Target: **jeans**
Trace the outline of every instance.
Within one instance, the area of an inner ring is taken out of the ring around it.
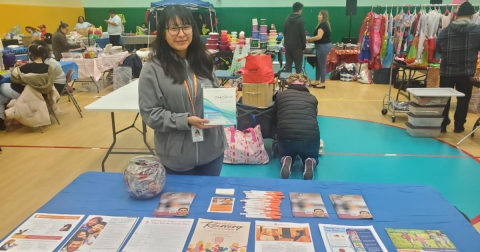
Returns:
[[[292,63],[295,63],[295,69],[297,74],[301,74],[302,73],[303,55],[303,50],[300,48],[286,48],[286,52],[285,55],[286,57],[285,72],[292,72]]]
[[[166,173],[172,175],[187,175],[208,176],[219,176],[221,172],[223,164],[224,155],[222,154],[221,156],[209,163],[199,166],[193,168],[193,169],[186,171],[176,171],[169,168],[165,167]]]
[[[456,110],[454,116],[454,125],[455,129],[463,129],[465,124],[467,115],[469,102],[472,94],[472,86],[469,80],[469,76],[452,77],[440,76],[440,87],[445,87],[456,88],[456,90],[465,94],[465,97],[457,97],[457,105]],[[451,97],[447,103],[443,112],[444,119],[442,123],[442,127],[445,127],[450,123],[449,114]]]
[[[10,83],[2,83],[4,84],[0,84],[0,117],[1,119],[5,119],[5,111],[7,102],[11,99],[18,99],[20,95],[21,94],[17,92],[12,89]]]
[[[109,40],[113,47],[114,46],[120,46],[120,35],[109,35]]]
[[[316,68],[316,80],[320,80],[322,82],[320,83],[325,83],[326,79],[327,72],[326,67],[327,61],[327,57],[330,52],[332,48],[332,44],[328,43],[324,44],[315,44],[317,61]]]
[[[297,156],[300,156],[304,164],[306,159],[311,158],[315,160],[316,164],[318,164],[318,159],[320,143],[320,139],[318,140],[303,141],[297,140],[277,140],[279,155],[281,157],[289,156],[292,157],[292,161],[294,162]]]

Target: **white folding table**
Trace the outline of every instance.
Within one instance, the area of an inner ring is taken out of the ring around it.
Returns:
[[[139,116],[139,106],[138,99],[139,101],[138,88],[138,80],[135,80],[90,104],[85,107],[85,111],[98,112],[110,112],[111,114],[113,141],[102,162],[102,171],[105,172],[105,162],[110,154],[149,154],[156,155],[154,151],[147,142],[146,138],[147,128],[142,119],[142,130],[139,129],[134,125]],[[131,128],[133,128],[140,132],[143,136],[143,141],[150,152],[120,152],[112,151],[116,143],[117,135]],[[122,112],[120,111],[137,112],[137,114],[132,125],[125,128],[119,131],[116,131],[114,112]]]

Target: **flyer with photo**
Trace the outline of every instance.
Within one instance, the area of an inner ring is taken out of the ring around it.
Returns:
[[[110,216],[90,215],[75,233],[71,236],[69,241],[63,246],[60,252],[73,252],[77,251],[86,252],[104,252],[119,251],[134,227],[139,218],[135,217],[116,217]]]
[[[292,192],[289,194],[292,207],[293,216],[298,217],[320,217],[318,218],[329,217],[324,203],[321,194],[317,193],[298,193]]]
[[[398,252],[413,252],[411,251],[420,252],[458,252],[455,246],[450,240],[442,231],[438,230],[424,230],[402,229],[398,229],[386,228],[386,231],[392,241]]]
[[[211,88],[207,89],[203,89],[204,118],[210,120],[210,122],[204,125],[210,125],[231,126],[237,124],[236,119],[236,88]]]
[[[154,217],[187,217],[190,210],[190,206],[194,199],[196,194],[187,192],[166,192],[161,195],[159,205],[153,213]]]
[[[295,223],[279,222],[257,221],[255,223],[255,252],[279,252],[283,251],[308,252],[313,252],[315,251],[312,239],[310,228],[308,223]]]
[[[388,251],[380,239],[373,226],[353,226],[329,225],[319,224],[321,235],[326,248],[327,252],[367,252],[371,251],[382,252],[388,252]]]
[[[10,235],[2,241],[0,243],[0,251],[10,251],[21,252],[25,251],[32,252],[50,252],[55,250],[83,219],[84,215],[51,214],[44,213],[35,213]]]
[[[240,222],[204,219],[200,218],[197,223],[192,237],[187,248],[186,252],[201,252],[224,251],[246,252],[248,243],[249,232],[250,226],[250,222]]]
[[[232,213],[234,204],[235,198],[225,197],[213,197],[211,200],[210,206],[209,207],[208,212],[225,213]]]
[[[364,199],[361,195],[341,195],[331,194],[330,197],[332,203],[337,213],[339,219],[374,219]]]
[[[162,252],[182,252],[194,221],[193,219],[177,219],[153,218],[145,217],[135,231],[122,252],[143,252],[160,251],[160,247]]]

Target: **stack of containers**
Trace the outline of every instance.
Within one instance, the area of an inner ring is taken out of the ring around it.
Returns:
[[[210,36],[207,40],[207,44],[206,45],[207,49],[215,50],[219,49],[218,41],[219,37],[219,35],[218,33],[210,32],[209,35]]]
[[[230,40],[230,48],[232,51],[235,50],[235,49],[238,44],[237,32],[236,31],[232,31],[231,33]]]
[[[241,50],[245,45],[245,32],[243,31],[242,30],[239,34],[239,39],[238,43],[239,43]]]
[[[406,90],[414,96],[409,103],[408,123],[406,125],[408,134],[414,137],[436,137],[440,134],[442,122],[444,118],[442,115],[449,98],[453,96],[463,96],[465,95],[451,88],[410,88]]]
[[[267,47],[269,51],[275,51],[277,48],[277,41],[276,43],[277,35],[278,35],[276,31],[277,30],[270,30],[269,36],[268,39],[268,45]]]
[[[227,30],[222,30],[221,33],[220,50],[229,50],[228,32]]]
[[[268,27],[266,23],[266,19],[261,19],[260,32],[260,48],[263,49],[267,49],[268,38],[268,34],[267,31]]]
[[[259,49],[260,47],[260,43],[259,39],[260,37],[260,33],[258,30],[258,23],[257,19],[253,19],[252,21],[253,27],[252,31],[251,44],[251,48],[254,49]]]

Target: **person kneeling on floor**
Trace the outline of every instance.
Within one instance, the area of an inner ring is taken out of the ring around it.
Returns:
[[[291,172],[291,168],[297,156],[300,156],[304,165],[303,179],[308,180],[313,179],[314,173],[314,169],[318,162],[318,157],[320,142],[320,133],[317,119],[318,103],[316,97],[311,94],[306,86],[308,78],[300,74],[295,74],[290,76],[287,82],[289,86],[287,90],[278,94],[273,108],[274,112],[273,122],[276,128],[276,134],[278,149],[282,164],[281,175],[282,179],[289,179]]]

